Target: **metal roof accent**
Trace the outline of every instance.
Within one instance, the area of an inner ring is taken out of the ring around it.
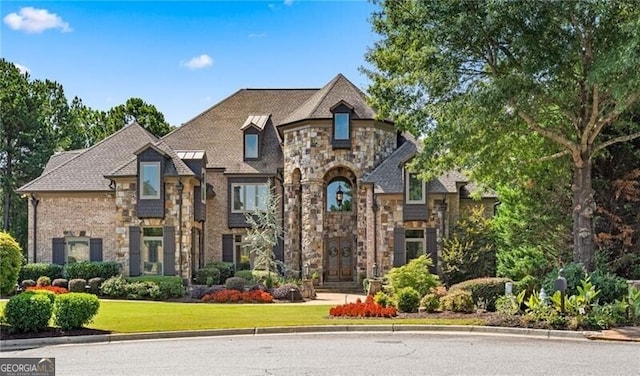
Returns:
[[[183,150],[181,151],[175,151],[176,155],[181,159],[184,160],[199,160],[204,158],[205,151],[201,150]]]
[[[270,114],[268,115],[249,115],[248,117],[241,128],[242,131],[250,126],[253,126],[261,130],[263,130],[270,116]]]

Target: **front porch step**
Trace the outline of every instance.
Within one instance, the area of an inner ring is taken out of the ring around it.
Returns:
[[[315,291],[323,293],[334,293],[357,294],[361,295],[364,294],[363,287],[359,284],[355,282],[326,282],[319,286],[315,286]]]

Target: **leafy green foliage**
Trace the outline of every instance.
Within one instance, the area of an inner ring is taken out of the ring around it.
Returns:
[[[580,284],[581,280],[585,278],[587,274],[582,265],[578,263],[570,263],[562,267],[567,284],[566,296],[574,295],[578,293],[577,288]],[[554,270],[547,274],[543,281],[542,286],[546,291],[550,292],[554,291],[554,284],[558,276],[558,272],[559,268],[555,268]]]
[[[206,285],[210,286],[219,284],[221,274],[219,269],[214,267],[208,267],[199,269],[195,272],[194,283],[201,285]]]
[[[389,290],[394,294],[406,287],[412,287],[422,296],[428,293],[432,287],[439,285],[439,279],[437,275],[433,275],[428,271],[432,264],[431,260],[427,255],[422,255],[417,258],[413,259],[403,266],[392,268],[387,274]]]
[[[86,293],[69,293],[58,296],[53,306],[53,312],[55,324],[65,330],[80,328],[91,322],[93,318],[97,313],[99,309],[100,303],[98,299],[95,295]]]
[[[498,297],[504,295],[505,291],[505,282],[511,282],[511,279],[494,277],[492,278],[479,278],[465,281],[457,284],[450,287],[449,292],[460,290],[471,292],[474,304],[481,306],[485,306],[488,311],[495,311],[495,302]]]
[[[232,278],[228,278],[225,282],[225,287],[230,290],[236,290],[241,292],[244,291],[247,281],[246,279],[239,277],[230,277]]]
[[[217,268],[220,272],[220,277],[219,281],[226,281],[226,279],[234,276],[235,269],[233,263],[220,261],[216,261],[214,262],[210,262],[206,264],[205,268]]]
[[[69,279],[68,289],[70,292],[74,292],[79,293],[86,292],[87,281],[84,279],[71,279],[70,281]]]
[[[632,287],[629,289],[628,304],[629,302],[630,317],[635,324],[640,323],[640,290],[636,287]]]
[[[130,277],[126,280],[131,283],[140,282],[150,283],[158,287],[158,292],[149,295],[153,298],[156,299],[179,298],[185,295],[185,290],[182,278],[178,276],[141,276],[137,277]],[[149,287],[153,289],[153,286]]]
[[[410,287],[405,287],[396,292],[396,301],[397,307],[400,312],[416,312],[420,304],[420,294],[414,288]]]
[[[47,276],[40,276],[36,282],[36,286],[50,286],[51,284],[51,279]]]
[[[470,292],[462,290],[456,290],[454,291],[449,291],[446,296],[441,298],[441,308],[446,311],[459,312],[470,313],[474,311],[474,303],[472,295]]]
[[[27,280],[32,280],[36,281],[39,277],[43,276],[47,276],[52,280],[62,278],[63,274],[63,268],[61,265],[46,263],[29,263],[21,267],[19,279],[20,281]]]
[[[112,297],[127,297],[127,288],[128,282],[123,276],[119,275],[108,279],[103,282],[100,287],[100,291],[102,295]]]
[[[39,331],[44,329],[48,326],[53,310],[53,302],[47,294],[38,292],[25,292],[11,298],[7,303],[4,310],[4,316],[7,323],[11,326],[10,330],[14,332],[22,332]]]
[[[11,235],[4,232],[0,232],[0,295],[5,295],[10,293],[14,288],[18,280],[19,273],[23,260],[22,250],[19,245]]]
[[[254,280],[254,276],[251,270],[237,270],[234,276],[237,277],[239,277],[244,279],[248,282],[246,283],[250,283]]]
[[[468,279],[491,276],[495,276],[495,251],[494,242],[490,219],[484,216],[484,207],[480,205],[471,208],[469,212],[463,214],[461,218],[452,229],[452,236],[444,241],[442,255],[440,264],[445,285],[451,285]]]
[[[387,294],[382,291],[378,291],[375,295],[374,298],[374,302],[379,305],[383,307],[387,307],[392,305],[392,298]]]
[[[496,312],[506,315],[515,315],[519,313],[521,309],[522,304],[525,298],[525,292],[524,290],[517,295],[506,295],[498,297],[495,302]]]
[[[440,301],[441,297],[438,295],[433,293],[429,293],[424,296],[420,301],[420,307],[424,309],[426,312],[430,312],[431,313],[437,311],[440,307]]]
[[[120,274],[121,270],[120,264],[116,262],[104,261],[100,262],[80,262],[67,264],[64,269],[64,275],[66,279],[82,279],[89,280],[96,277],[107,279]]]
[[[567,287],[566,296],[577,295],[582,279],[588,278],[596,287],[599,292],[599,296],[600,304],[612,303],[616,300],[622,299],[627,293],[628,289],[626,280],[610,273],[605,272],[601,270],[597,270],[591,273],[586,273],[581,264],[571,263],[564,266],[564,274],[567,281]],[[550,292],[555,290],[553,287],[558,275],[557,269],[547,275],[543,283],[545,290]]]

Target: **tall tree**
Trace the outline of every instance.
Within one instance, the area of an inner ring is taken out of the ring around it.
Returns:
[[[2,230],[12,233],[26,250],[27,225],[26,221],[27,203],[15,193],[15,189],[38,176],[49,158],[57,147],[59,131],[68,118],[68,108],[62,87],[55,82],[49,81],[30,80],[28,74],[22,74],[15,65],[1,58],[0,63],[0,188],[2,192]]]
[[[447,169],[457,167],[470,171],[472,177],[499,181],[511,176],[518,177],[552,158],[563,158],[571,170],[573,237],[573,256],[590,270],[593,266],[594,248],[593,217],[595,206],[591,175],[593,158],[607,147],[640,137],[638,125],[629,124],[622,135],[610,136],[602,131],[615,126],[623,113],[640,100],[640,8],[635,1],[480,1],[470,0],[396,1],[377,2],[381,9],[372,16],[373,29],[382,37],[365,56],[373,68],[365,69],[372,82],[370,89],[373,104],[382,116],[394,119],[400,128],[425,137],[425,147],[417,162],[428,178]]]
[[[112,107],[106,114],[106,120],[104,126],[104,134],[103,138],[115,132],[131,122],[135,121],[153,134],[159,137],[163,136],[170,132],[173,128],[165,120],[164,115],[153,105],[149,104],[138,98],[130,98],[123,104]]]

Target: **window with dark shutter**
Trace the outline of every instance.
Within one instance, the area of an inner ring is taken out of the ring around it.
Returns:
[[[163,274],[169,276],[173,276],[176,274],[175,261],[176,242],[175,239],[175,226],[164,226],[163,233],[163,240],[164,244],[163,253]]]
[[[91,238],[90,241],[90,261],[95,262],[99,261],[103,261],[103,252],[102,245],[103,243],[101,238]]]
[[[223,234],[222,237],[222,261],[227,262],[233,262],[234,260],[233,261],[234,238],[232,234]]]
[[[394,240],[393,245],[394,243],[393,258],[393,267],[400,266],[407,264],[406,263],[405,237],[405,229],[401,227],[395,227],[394,230]]]
[[[137,276],[141,274],[140,269],[140,228],[136,226],[129,226],[129,272],[130,276]]]
[[[65,264],[65,245],[64,238],[52,238],[52,264],[63,265]]]

